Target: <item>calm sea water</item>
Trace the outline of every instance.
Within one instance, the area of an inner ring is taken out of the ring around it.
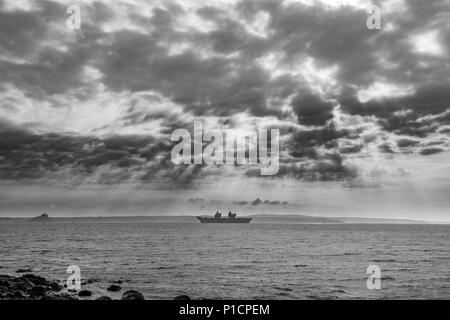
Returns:
[[[95,282],[82,286],[93,291],[94,297],[105,293],[108,285],[117,280],[123,280],[123,290],[132,289],[140,291],[149,299],[171,299],[180,294],[187,294],[193,298],[224,299],[349,299],[360,298],[415,299],[450,298],[450,226],[440,225],[317,225],[259,224],[225,225],[188,223],[108,222],[58,222],[46,223],[12,222],[0,222],[0,274],[13,274],[19,268],[32,268],[34,273],[53,279],[67,279],[66,268],[74,264],[80,266],[82,279],[91,279]],[[366,270],[369,265],[378,265],[381,269],[381,290],[368,290],[366,284],[367,277]]]

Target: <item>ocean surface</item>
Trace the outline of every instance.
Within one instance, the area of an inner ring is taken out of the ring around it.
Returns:
[[[142,292],[147,299],[172,299],[179,294],[186,294],[194,298],[223,299],[450,299],[450,225],[432,225],[282,224],[238,224],[160,223],[136,221],[63,221],[44,223],[0,220],[0,274],[14,274],[18,268],[32,268],[32,272],[50,279],[63,281],[70,275],[65,272],[69,265],[80,266],[82,280],[91,282],[82,287],[93,291],[95,297],[105,294],[120,297],[121,293],[107,293],[106,289],[113,281],[122,280],[123,290],[133,289]],[[366,286],[368,265],[378,265],[381,270],[381,290],[369,290]]]

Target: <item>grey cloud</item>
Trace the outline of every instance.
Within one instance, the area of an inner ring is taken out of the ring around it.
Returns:
[[[401,139],[397,141],[397,143],[398,147],[403,148],[415,146],[419,144],[420,142],[416,140],[406,139]]]
[[[363,128],[351,129],[341,128],[343,129],[337,129],[333,122],[327,125],[313,129],[297,130],[293,133],[289,148],[294,152],[307,153],[309,152],[310,148],[323,146],[327,148],[333,148],[338,147],[338,139],[345,138],[351,140],[359,138],[364,129]]]
[[[258,206],[257,205],[261,204],[262,201],[258,198],[256,199],[250,203],[254,206]]]
[[[233,204],[240,205],[247,205],[248,203],[248,201],[239,201],[235,200],[234,202],[233,200]]]
[[[103,166],[109,166],[115,170],[108,178],[106,173],[101,173],[98,182],[110,181],[120,182],[124,179],[129,179],[132,175],[139,176],[147,182],[156,181],[159,173],[168,170],[162,177],[175,181],[181,180],[178,176],[185,168],[178,169],[176,173],[170,171],[175,169],[170,160],[171,144],[158,141],[151,137],[145,136],[113,136],[103,139],[87,136],[74,136],[58,134],[43,134],[39,135],[14,125],[7,121],[2,120],[0,134],[0,176],[4,179],[12,179],[16,180],[34,178],[40,178],[52,173],[58,174],[70,170],[72,177],[82,179],[96,174],[99,168]],[[200,168],[194,169],[189,172],[194,177]]]
[[[421,150],[420,149],[420,154],[423,155],[428,156],[426,155],[431,155],[443,152],[444,150],[441,148],[432,147],[428,148],[425,148]]]
[[[277,200],[262,200],[259,198],[258,198],[254,200],[249,203],[253,206],[266,205],[272,205],[277,206],[282,205],[286,205],[289,203],[285,201],[282,201],[284,202]],[[245,201],[240,201],[242,202],[237,202],[235,203],[242,204],[246,204],[249,202]]]
[[[436,133],[446,134],[442,126],[449,125],[450,82],[448,76],[450,70],[448,57],[425,57],[413,50],[407,40],[412,34],[429,29],[433,21],[442,34],[445,45],[450,43],[450,30],[438,16],[450,6],[443,0],[424,5],[421,1],[407,1],[408,17],[392,14],[385,18],[398,26],[393,32],[372,31],[365,28],[366,11],[347,7],[331,10],[322,5],[282,4],[278,1],[242,1],[234,9],[240,19],[249,23],[260,11],[269,15],[267,39],[250,33],[242,22],[233,19],[219,7],[206,6],[197,11],[197,15],[215,24],[217,28],[211,31],[179,30],[174,22],[184,14],[184,6],[167,3],[153,10],[150,18],[135,9],[130,11],[132,21],[150,32],[146,33],[130,30],[103,31],[102,22],[115,20],[114,8],[97,1],[86,5],[88,17],[73,42],[58,39],[68,50],[59,50],[51,45],[44,48],[40,44],[55,37],[52,23],[64,23],[65,6],[49,1],[36,3],[32,11],[17,10],[12,12],[0,11],[0,48],[10,57],[25,59],[28,63],[17,63],[10,59],[0,60],[1,85],[13,85],[25,94],[38,99],[51,101],[52,94],[63,94],[75,89],[78,94],[88,99],[94,86],[100,83],[116,93],[152,90],[182,106],[185,111],[197,116],[213,116],[225,124],[234,113],[245,112],[254,117],[274,116],[281,120],[287,120],[291,112],[286,107],[292,108],[298,124],[316,127],[301,130],[286,126],[286,156],[282,160],[278,178],[287,176],[311,181],[352,179],[359,171],[346,164],[346,157],[361,152],[366,143],[374,143],[374,135],[360,139],[365,128],[334,128],[333,123],[333,109],[337,100],[343,113],[358,116],[374,116],[382,131],[409,137],[395,142],[403,153],[421,145],[422,139]],[[197,178],[217,173],[203,166],[173,166],[169,157],[171,144],[153,137],[117,136],[107,138],[81,137],[59,134],[38,135],[6,123],[0,134],[2,177],[38,176],[68,168],[82,174],[94,174],[99,167],[109,165],[119,170],[117,181],[130,179],[136,172],[143,183],[162,178],[177,184],[189,185]],[[293,70],[307,57],[312,57],[319,68],[337,66],[337,91],[320,93],[313,91],[307,80],[288,74],[274,75],[256,60],[261,57],[274,52],[281,58],[275,62]],[[121,126],[131,126],[158,119],[164,135],[170,134],[174,128],[184,128],[190,126],[183,118],[163,111],[153,113],[134,108],[131,100],[130,107],[121,120]],[[389,83],[412,86],[412,95],[396,98],[377,98],[362,103],[358,98],[358,90],[369,87],[381,78]],[[100,80],[91,81],[82,73],[86,65],[100,70]],[[385,153],[395,153],[394,145],[388,142],[378,147]],[[187,42],[186,50],[172,53],[169,46]],[[423,155],[439,152],[440,148],[424,148],[419,152]],[[101,180],[111,184],[115,177],[103,174]],[[13,110],[18,107],[6,102],[1,106]],[[247,174],[254,177],[258,169],[250,169]],[[323,147],[330,152],[324,155],[317,151]],[[291,97],[292,101],[287,107],[285,100]],[[213,54],[202,55],[202,50]]]
[[[379,150],[384,153],[391,154],[395,153],[395,152],[391,144],[387,143],[382,143],[384,144],[379,145]]]
[[[319,96],[309,93],[305,94],[300,94],[296,96],[293,100],[291,104],[295,113],[297,114],[298,120],[300,124],[309,125],[324,125],[328,121],[333,118],[333,111],[334,105],[331,103],[324,100]]]
[[[281,163],[279,169],[278,173],[274,176],[272,178],[288,177],[304,181],[339,181],[356,178],[358,175],[358,169],[354,166],[346,164],[342,156],[337,153],[333,153],[322,157],[318,160],[312,161],[306,161],[298,163],[294,163],[290,162],[286,163]],[[260,172],[258,168],[253,168],[246,171],[247,176],[252,177],[260,177]]]
[[[363,148],[363,145],[358,143],[354,144],[352,144],[341,147],[339,150],[340,153],[345,154],[359,153]]]

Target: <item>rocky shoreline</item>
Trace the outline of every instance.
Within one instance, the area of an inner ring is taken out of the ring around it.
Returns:
[[[29,273],[27,273],[20,276],[0,275],[0,300],[78,300],[81,298],[88,298],[92,296],[92,292],[89,290],[82,290],[78,291],[72,290],[67,290],[61,285],[57,281],[49,280],[43,277]],[[145,300],[145,297],[140,292],[133,290],[128,290],[123,293],[120,300]],[[121,286],[117,284],[112,284],[106,290],[110,292],[118,292],[122,290]],[[190,300],[190,296],[182,295],[174,298],[176,300]],[[101,296],[93,300],[113,300],[110,296]]]

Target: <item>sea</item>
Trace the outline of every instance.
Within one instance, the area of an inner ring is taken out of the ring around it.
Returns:
[[[80,268],[83,289],[91,290],[94,298],[105,294],[120,299],[121,292],[131,289],[139,291],[148,299],[171,299],[184,293],[194,299],[450,299],[450,225],[328,224],[274,224],[260,223],[240,224],[202,224],[194,221],[163,223],[122,219],[118,221],[90,220],[60,220],[46,223],[1,219],[0,224],[0,274],[19,275],[16,270],[30,268],[32,273],[64,283],[70,275],[66,269],[74,264]],[[380,270],[379,290],[368,284],[368,267]],[[106,292],[107,286],[119,280],[124,290],[117,293]]]

